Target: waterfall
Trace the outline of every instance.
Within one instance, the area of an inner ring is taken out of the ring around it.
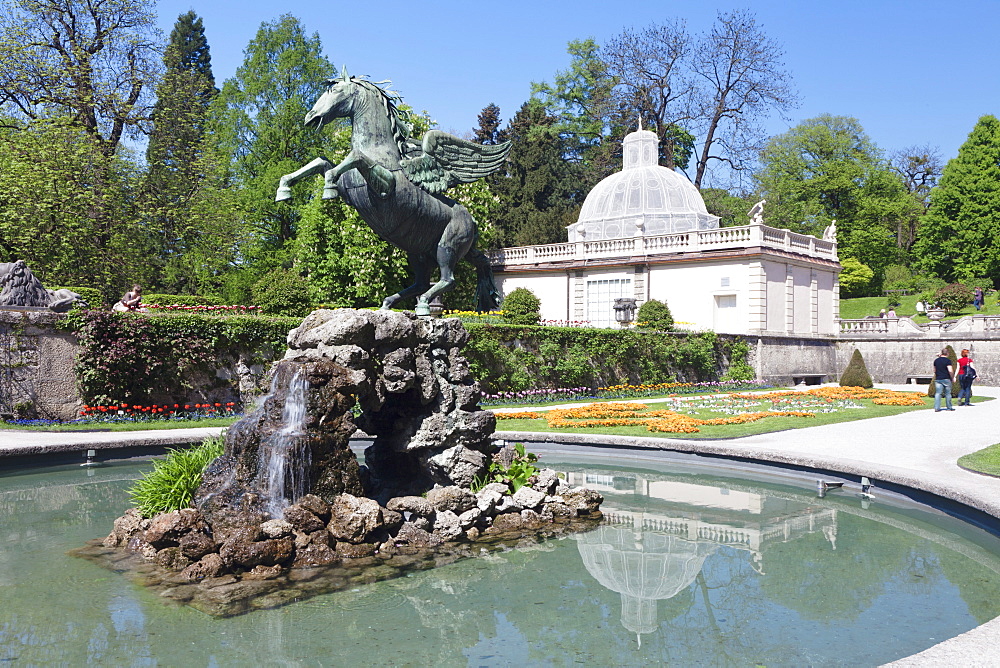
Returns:
[[[310,464],[310,454],[304,439],[307,410],[307,381],[301,375],[300,370],[296,370],[287,387],[282,413],[282,420],[280,428],[261,442],[261,466],[258,479],[263,493],[266,497],[266,509],[273,517],[280,517],[282,510],[307,492],[308,471]]]

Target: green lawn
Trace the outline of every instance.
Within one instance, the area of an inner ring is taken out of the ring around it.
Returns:
[[[959,458],[958,465],[968,470],[993,476],[1000,477],[1000,444],[996,444]]]
[[[859,319],[870,315],[877,316],[881,310],[887,307],[887,297],[862,297],[864,298],[840,299],[840,317],[846,319]],[[949,314],[945,319],[956,319],[964,315],[1000,315],[1000,305],[997,301],[997,297],[995,293],[988,295],[984,308],[977,312],[970,302],[962,311],[956,314]],[[924,315],[916,315],[915,303],[918,299],[918,295],[898,296],[901,304],[896,310],[897,315],[911,317],[917,322],[927,322],[930,320]]]
[[[119,432],[165,430],[207,427],[228,427],[237,421],[239,417],[228,417],[226,418],[208,418],[196,420],[156,421],[117,423],[58,424],[48,425],[19,425],[0,421],[0,430],[36,431],[47,432],[80,432],[103,431]]]
[[[699,427],[700,431],[693,433],[674,433],[652,432],[641,426],[609,427],[598,427],[574,429],[549,427],[544,419],[498,419],[496,431],[510,431],[599,434],[702,440],[738,438],[758,434],[894,415],[917,410],[925,410],[933,406],[933,399],[924,398],[924,406],[886,406],[873,404],[870,400],[856,400],[864,407],[859,409],[846,409],[831,413],[818,413],[813,417],[769,417],[750,423],[723,425],[708,425]],[[722,416],[703,410],[686,413],[704,419]],[[656,409],[657,403],[650,406]]]

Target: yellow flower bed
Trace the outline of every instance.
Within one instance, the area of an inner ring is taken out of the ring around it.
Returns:
[[[699,427],[747,423],[770,417],[815,417],[815,413],[801,410],[777,410],[743,413],[729,417],[702,419],[665,409],[650,409],[643,403],[593,403],[582,407],[541,411],[531,411],[496,413],[497,419],[545,419],[550,428],[581,428],[635,426],[645,426],[650,432],[681,433],[692,433],[700,431]],[[756,401],[771,401],[774,405],[786,403],[788,398],[805,397],[816,397],[832,401],[838,399],[871,399],[873,403],[881,405],[906,406],[924,405],[924,394],[917,392],[903,392],[855,387],[825,387],[802,391],[783,391],[755,394],[729,394],[728,398]]]
[[[599,391],[614,392],[662,392],[682,387],[691,387],[694,383],[674,382],[660,383],[652,384],[650,383],[637,385],[629,384],[622,384],[598,388]]]

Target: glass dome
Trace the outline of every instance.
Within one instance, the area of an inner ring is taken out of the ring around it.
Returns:
[[[626,136],[623,142],[623,170],[604,179],[587,196],[577,222],[569,226],[569,241],[613,239],[640,236],[648,236],[718,228],[719,218],[708,213],[700,193],[685,176],[669,168],[658,165],[658,139],[655,133],[641,129]]]

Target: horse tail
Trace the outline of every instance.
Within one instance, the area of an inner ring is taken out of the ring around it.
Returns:
[[[466,254],[467,259],[477,268],[477,285],[475,295],[475,307],[477,312],[488,312],[494,310],[500,306],[502,299],[495,282],[489,258],[480,250],[473,248]]]

